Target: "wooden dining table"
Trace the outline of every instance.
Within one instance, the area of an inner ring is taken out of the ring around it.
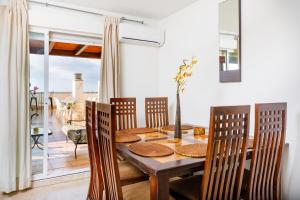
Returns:
[[[180,155],[176,152],[176,148],[182,145],[201,143],[208,143],[208,139],[207,130],[206,131],[206,135],[194,135],[193,129],[186,131],[188,132],[182,135],[182,139],[176,142],[171,142],[174,137],[174,132],[164,132],[168,138],[163,139],[147,138],[146,134],[136,134],[142,138],[139,142],[152,142],[162,144],[167,146],[174,150],[174,154],[168,156],[160,157],[146,157],[140,156],[130,151],[128,146],[133,143],[117,143],[116,148],[117,148],[117,152],[129,162],[145,173],[149,175],[150,179],[150,194],[151,200],[165,200],[169,199],[169,180],[174,177],[183,176],[194,172],[199,171],[204,169],[205,157],[199,158],[194,158],[186,156]],[[247,153],[247,159],[250,159],[251,153],[251,149],[249,149]]]

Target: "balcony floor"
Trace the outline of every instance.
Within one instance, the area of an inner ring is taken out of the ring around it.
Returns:
[[[89,162],[87,144],[78,145],[77,152],[77,160],[74,156],[74,151],[75,147],[74,143],[70,140],[66,143],[66,136],[61,130],[62,124],[55,118],[55,110],[51,111],[49,108],[49,121],[48,125],[53,134],[48,136],[48,175],[51,176],[60,175],[74,172],[83,169],[89,168]],[[33,175],[41,173],[43,169],[43,150],[41,150],[36,147],[32,148],[32,169]],[[32,127],[43,127],[43,110],[38,110],[39,116],[33,118],[32,123]],[[39,141],[43,144],[43,138],[41,137]]]

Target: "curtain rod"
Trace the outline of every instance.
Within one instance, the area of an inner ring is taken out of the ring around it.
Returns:
[[[75,8],[68,7],[66,6],[53,4],[46,2],[46,3],[33,0],[28,0],[28,2],[33,3],[34,3],[46,6],[46,7],[49,6],[59,8],[75,11],[81,12],[84,13],[97,15],[102,16],[104,16],[104,14],[96,12],[84,10],[79,9]],[[120,20],[123,21],[128,21],[136,23],[144,24],[144,21],[139,20],[135,20],[124,17],[121,17]]]

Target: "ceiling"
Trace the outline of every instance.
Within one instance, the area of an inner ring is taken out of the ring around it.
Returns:
[[[58,56],[74,57],[87,58],[93,58],[100,59],[101,57],[101,53],[102,49],[101,46],[85,45],[68,43],[56,42],[50,42],[49,45],[49,55]],[[44,41],[31,39],[29,42],[30,49],[30,53],[33,54],[38,54],[43,55],[44,53]]]
[[[79,6],[96,9],[119,13],[145,18],[157,19],[161,19],[172,14],[177,11],[189,5],[198,0],[54,0],[61,3],[65,3]]]

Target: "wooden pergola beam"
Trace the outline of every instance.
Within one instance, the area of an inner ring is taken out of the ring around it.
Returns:
[[[75,55],[73,51],[63,50],[53,49],[53,50],[50,55],[60,56],[73,57],[90,58],[102,59],[101,58],[101,53],[96,53],[82,52],[79,56]]]
[[[75,54],[77,56],[79,56],[83,51],[84,53],[84,51],[88,46],[89,45],[85,45],[81,47]]]
[[[53,49],[56,42],[50,42],[49,49],[49,53],[51,53]]]

